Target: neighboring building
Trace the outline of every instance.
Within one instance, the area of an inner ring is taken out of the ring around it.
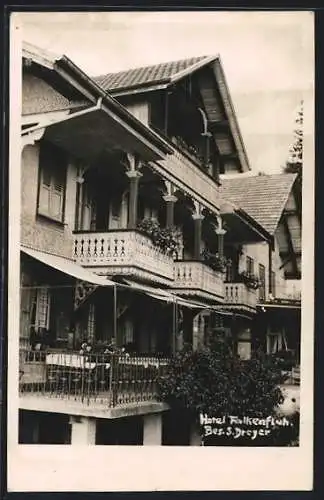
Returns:
[[[244,282],[237,284],[234,264],[228,265],[224,274],[224,255],[230,259],[241,246],[270,275],[267,247],[274,248],[273,271],[277,272],[282,256],[273,242],[280,237],[281,224],[271,229],[241,200],[232,200],[232,194],[220,187],[222,174],[248,172],[249,165],[219,58],[215,57],[198,58],[92,79],[87,76],[66,57],[55,57],[27,44],[23,49],[21,203],[20,441],[40,443],[143,444],[188,444],[195,439],[188,423],[176,428],[169,408],[156,400],[155,376],[166,368],[170,356],[187,342],[198,348],[215,318],[228,318],[232,309],[256,318],[259,302],[265,305],[270,293],[251,290]],[[93,346],[89,356],[85,342]],[[287,253],[286,273],[290,272]],[[253,272],[249,259],[247,272]]]
[[[246,342],[248,330],[251,334],[251,347],[261,346],[269,353],[275,353],[284,350],[290,350],[296,364],[299,368],[300,358],[300,319],[301,301],[300,288],[293,293],[287,286],[287,280],[300,280],[301,276],[301,196],[300,187],[295,174],[274,174],[268,175],[229,177],[224,176],[222,180],[221,193],[225,197],[245,210],[272,236],[272,240],[267,244],[263,243],[249,245],[243,244],[239,249],[240,254],[238,258],[231,261],[236,262],[236,266],[230,265],[227,272],[231,281],[235,281],[235,274],[245,271],[255,276],[261,285],[254,293],[254,298],[257,310],[245,324],[243,320],[236,321],[236,327],[238,336],[242,335],[242,342],[239,346],[247,352],[249,348]],[[231,247],[225,250],[231,259]],[[229,286],[231,293],[234,289]]]

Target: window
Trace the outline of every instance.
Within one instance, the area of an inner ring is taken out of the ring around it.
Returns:
[[[31,320],[31,327],[34,327],[35,331],[37,332],[42,329],[49,330],[50,308],[50,290],[46,287],[41,287],[37,289],[32,309]]]
[[[259,264],[259,279],[260,283],[259,292],[259,300],[265,301],[265,267],[263,264]]]
[[[124,325],[123,338],[123,344],[128,345],[126,344],[130,344],[134,342],[134,328],[133,324],[130,320],[126,320]]]
[[[253,275],[254,273],[254,259],[249,256],[247,256],[246,259],[246,270],[249,275]]]
[[[271,273],[271,292],[273,297],[275,297],[276,293],[276,274],[273,270]]]
[[[66,159],[64,154],[58,148],[51,144],[43,141],[40,148],[39,165],[39,181],[38,204],[38,214],[49,217],[54,220],[61,222],[63,222],[64,214],[64,204],[66,181]]]

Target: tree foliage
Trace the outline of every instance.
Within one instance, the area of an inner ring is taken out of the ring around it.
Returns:
[[[274,414],[276,407],[283,402],[283,396],[279,384],[284,382],[279,362],[260,352],[255,353],[250,360],[242,360],[234,354],[232,342],[219,333],[209,345],[197,351],[192,351],[191,347],[186,347],[183,351],[176,354],[167,374],[159,380],[159,391],[161,399],[165,401],[174,409],[188,409],[197,419],[200,413],[206,413],[212,416],[235,415],[261,417]]]
[[[304,118],[303,101],[301,101],[300,107],[295,121],[296,125],[294,132],[294,141],[289,151],[289,157],[284,168],[284,173],[297,173],[301,181],[302,177],[303,157],[303,124]]]

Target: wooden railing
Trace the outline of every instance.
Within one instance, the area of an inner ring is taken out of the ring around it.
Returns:
[[[151,239],[137,230],[114,230],[105,232],[76,232],[74,235],[74,257],[81,266],[105,269],[108,274],[133,275],[143,278],[163,283],[167,283],[173,279],[173,258],[162,251],[158,246],[154,245]]]
[[[257,301],[257,290],[249,288],[243,283],[224,283],[225,293],[225,302],[231,305],[235,305],[250,309],[256,309]]]
[[[19,387],[20,397],[31,396],[49,398],[58,398],[75,401],[86,405],[101,404],[109,408],[136,402],[153,401],[157,400],[157,379],[165,373],[169,364],[169,358],[153,356],[138,356],[113,354],[92,354],[86,355],[75,352],[55,352],[24,350],[20,352],[20,368]]]
[[[195,261],[178,261],[174,263],[174,282],[172,286],[177,289],[180,289],[191,295],[200,295],[203,297],[217,298],[223,300],[224,295],[223,278],[223,274],[213,270],[203,262]]]
[[[169,142],[174,148],[174,153],[163,160],[153,163],[152,166],[156,171],[166,179],[174,183],[174,185],[181,189],[186,193],[191,196],[213,212],[218,212],[222,201],[217,180],[204,169],[200,168],[200,163],[197,158],[191,157],[170,141]]]

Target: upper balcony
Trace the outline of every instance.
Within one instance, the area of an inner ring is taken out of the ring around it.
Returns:
[[[237,283],[225,283],[224,286],[225,299],[225,303],[234,308],[243,311],[252,313],[256,312],[256,310],[258,299],[258,293],[257,289],[249,288],[245,283],[239,282]]]
[[[124,230],[109,230],[105,232],[74,232],[74,257],[78,263],[85,267],[90,267],[100,274],[114,275],[118,275],[138,278],[166,285],[170,284],[173,280],[174,274],[172,257],[166,254],[152,242],[151,238],[143,234],[137,230]]]
[[[212,269],[208,265],[203,262],[197,261],[176,261],[174,264],[174,279],[173,288],[185,295],[192,296],[196,296],[205,299],[220,301],[222,302],[224,298],[223,274]]]
[[[168,156],[164,159],[154,163],[154,168],[158,173],[171,182],[190,196],[201,203],[207,208],[213,212],[218,212],[221,204],[221,198],[217,181],[208,171],[204,166],[200,158],[191,151],[185,149],[177,143],[168,138],[165,138],[173,148],[173,154]]]

